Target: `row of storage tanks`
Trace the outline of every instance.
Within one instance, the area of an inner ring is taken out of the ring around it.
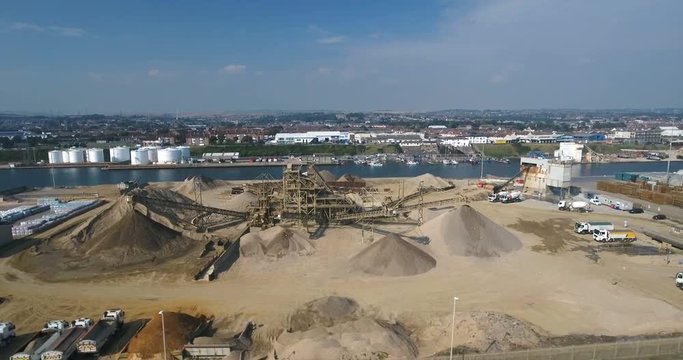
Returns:
[[[182,146],[166,148],[154,147],[144,147],[136,149],[131,149],[127,147],[120,146],[109,149],[110,157],[110,162],[115,163],[129,162],[133,165],[162,164],[170,164],[179,163],[190,160],[190,148],[187,146]],[[50,164],[68,164],[91,163],[101,163],[105,162],[104,153],[104,149],[98,148],[84,149],[76,148],[65,150],[53,150],[48,153],[48,159]]]

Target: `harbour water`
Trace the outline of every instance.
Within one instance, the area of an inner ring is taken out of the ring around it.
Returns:
[[[145,182],[158,182],[181,181],[190,176],[201,175],[216,179],[235,180],[252,180],[265,173],[277,179],[282,177],[282,165],[270,167],[206,168],[150,169],[136,169],[109,171],[94,167],[88,168],[37,168],[26,169],[18,168],[0,169],[0,190],[20,186],[45,187],[55,185],[59,187],[66,186],[113,184],[137,178]],[[481,171],[481,165],[460,164],[456,165],[428,164],[408,165],[400,163],[388,163],[383,166],[364,166],[351,163],[337,166],[322,166],[318,168],[328,170],[338,176],[349,173],[365,178],[398,177],[412,177],[427,173],[446,178],[479,178]],[[645,162],[612,163],[594,164],[575,164],[572,173],[573,177],[608,177],[617,172],[665,172],[668,164],[663,161]],[[520,168],[518,161],[513,161],[509,164],[494,162],[484,162],[483,167],[484,176],[509,177],[517,174]],[[671,162],[670,172],[674,172],[683,169],[683,162]]]

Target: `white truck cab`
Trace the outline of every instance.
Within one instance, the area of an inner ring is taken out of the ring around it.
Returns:
[[[69,323],[67,321],[63,320],[50,320],[45,324],[43,329],[41,330],[44,332],[49,332],[60,331],[65,329],[69,327]]]
[[[124,321],[125,312],[123,310],[119,309],[107,309],[103,314],[101,320],[104,320],[115,321],[119,323],[123,323]]]
[[[77,327],[88,328],[93,325],[93,320],[89,318],[78,318],[73,321],[72,324],[73,327]]]
[[[678,272],[676,276],[675,282],[677,287],[680,289],[683,289],[683,272]]]

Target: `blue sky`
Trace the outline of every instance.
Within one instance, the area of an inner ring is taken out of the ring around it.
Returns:
[[[0,4],[0,110],[69,113],[100,112],[221,112],[259,110],[430,110],[454,108],[626,108],[683,107],[683,1],[675,0],[464,0],[343,0],[291,1],[277,0],[191,1],[175,0],[61,1],[3,0]]]

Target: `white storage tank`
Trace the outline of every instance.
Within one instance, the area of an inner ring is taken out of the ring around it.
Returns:
[[[179,146],[175,148],[181,151],[181,160],[186,161],[190,159],[190,147],[188,146]]]
[[[62,155],[62,163],[69,163],[69,151],[67,150],[63,150],[61,151]]]
[[[53,150],[48,152],[48,159],[50,164],[62,164],[63,162],[62,151],[58,150]]]
[[[130,152],[131,164],[134,165],[145,165],[149,164],[149,162],[148,153],[146,149],[142,149],[132,150]]]
[[[113,163],[126,162],[131,160],[130,155],[130,150],[128,147],[120,146],[116,146],[118,147],[111,148],[110,151],[110,161]]]
[[[146,147],[143,149],[146,149],[148,153],[148,158],[151,163],[157,163],[158,161],[158,152],[159,148],[157,147],[152,147],[154,146],[150,147]]]
[[[161,164],[179,163],[181,156],[181,150],[174,148],[164,148],[157,151],[158,157],[158,163]]]
[[[103,163],[104,161],[104,153],[103,149],[99,148],[92,148],[87,150],[87,162],[90,163]]]
[[[71,163],[76,164],[85,162],[84,161],[84,153],[83,149],[70,149],[68,152],[68,157],[69,161],[67,162]]]

